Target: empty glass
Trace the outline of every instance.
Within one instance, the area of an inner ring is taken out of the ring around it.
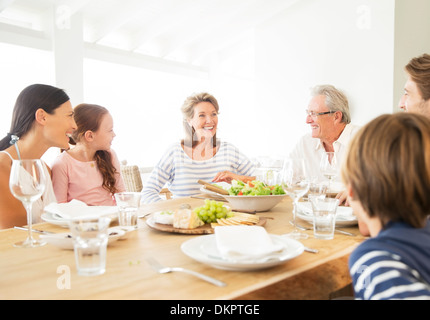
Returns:
[[[335,152],[324,152],[321,158],[320,163],[320,169],[322,173],[329,181],[328,192],[333,192],[331,191],[332,185],[332,181],[334,177],[338,175],[338,160]]]
[[[27,212],[28,236],[26,240],[21,242],[15,243],[14,246],[19,247],[38,247],[46,244],[45,241],[34,239],[32,236],[32,211],[33,203],[40,198],[45,190],[46,183],[46,179],[42,162],[40,159],[28,159],[24,160],[13,160],[10,176],[9,183],[10,190],[14,197],[20,200],[23,204]]]
[[[300,158],[285,158],[284,163],[280,177],[280,183],[285,192],[292,198],[293,202],[293,215],[294,229],[291,233],[285,234],[289,237],[295,239],[304,239],[308,238],[308,235],[299,231],[296,225],[297,205],[300,198],[308,192],[310,184],[308,177],[307,179],[305,164],[304,159]]]

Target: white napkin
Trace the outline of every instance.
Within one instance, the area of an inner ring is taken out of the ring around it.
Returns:
[[[215,237],[218,250],[223,258],[238,260],[248,260],[264,258],[270,255],[279,254],[285,247],[281,244],[275,244],[270,237],[264,228],[260,226],[219,226],[214,228],[215,232]]]
[[[345,206],[338,206],[336,212],[336,220],[355,220],[356,218],[351,207]],[[298,212],[311,217],[313,216],[313,211],[312,206],[310,202],[299,202],[297,208]]]
[[[114,214],[118,212],[117,206],[87,206],[84,202],[74,199],[67,203],[52,203],[45,207],[43,211],[50,213],[55,219],[66,220],[77,218],[97,218],[103,216]]]

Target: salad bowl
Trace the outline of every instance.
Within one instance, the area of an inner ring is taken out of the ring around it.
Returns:
[[[239,195],[237,196],[233,195],[227,196],[223,196],[229,203],[233,210],[250,213],[262,212],[271,210],[275,206],[289,195],[284,194],[279,195]]]
[[[251,213],[269,211],[280,202],[287,197],[284,191],[280,185],[269,185],[261,181],[256,180],[245,183],[241,181],[233,180],[230,188],[229,189],[229,195],[222,195],[230,204],[233,210]]]

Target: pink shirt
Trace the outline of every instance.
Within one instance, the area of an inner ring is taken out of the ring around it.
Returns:
[[[113,195],[107,190],[102,187],[103,179],[95,161],[83,162],[75,159],[66,152],[62,152],[56,159],[52,167],[52,179],[54,190],[58,203],[64,203],[76,199],[84,202],[88,205],[111,206],[116,205]],[[120,165],[115,152],[111,150],[113,164],[116,169],[118,174],[116,178],[116,188],[120,191],[125,191],[124,183],[120,173]]]

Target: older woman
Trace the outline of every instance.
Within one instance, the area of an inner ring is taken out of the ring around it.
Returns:
[[[9,189],[9,182],[12,160],[23,159],[39,159],[50,147],[69,148],[69,135],[77,128],[73,116],[73,109],[68,96],[62,89],[42,84],[34,84],[24,89],[18,97],[13,112],[10,133],[0,141],[0,167],[0,229],[27,224],[26,211],[21,202],[12,195]],[[44,206],[56,200],[50,179],[48,179],[45,193],[33,206],[33,222],[38,222]],[[49,177],[50,173],[45,164],[45,173]]]
[[[423,116],[411,113],[398,113],[393,115],[382,115],[368,123],[355,137],[352,142],[342,170],[342,176],[347,188],[351,206],[359,219],[367,225],[371,238],[360,244],[350,256],[350,271],[353,282],[356,299],[430,299],[430,293],[430,171],[430,120]]]
[[[159,195],[160,190],[166,185],[174,197],[181,197],[199,193],[200,185],[196,182],[200,180],[217,182],[234,180],[248,181],[253,180],[254,167],[251,161],[234,146],[228,142],[220,141],[216,138],[219,108],[217,100],[211,95],[207,93],[200,93],[187,98],[182,106],[183,120],[185,131],[185,139],[172,145],[164,154],[151,173],[142,190],[145,202],[149,203],[163,200]]]

